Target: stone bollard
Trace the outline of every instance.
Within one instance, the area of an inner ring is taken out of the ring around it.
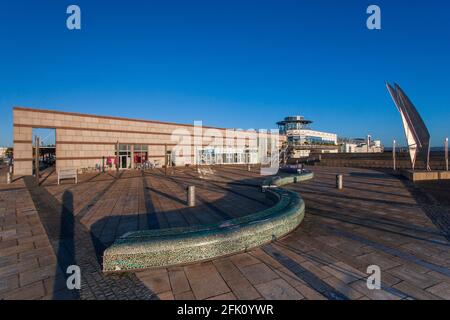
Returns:
[[[338,174],[337,176],[336,174],[336,188],[340,190],[344,189],[343,188],[343,176],[342,174]]]
[[[251,168],[250,164],[248,164],[247,169],[250,173],[251,170]]]
[[[7,184],[10,184],[12,181],[12,176],[10,171],[8,171],[7,174]]]
[[[188,186],[187,189],[187,204],[190,208],[191,207],[195,206],[195,186]]]

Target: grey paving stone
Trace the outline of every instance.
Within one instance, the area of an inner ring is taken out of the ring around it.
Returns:
[[[185,292],[191,290],[190,286],[183,269],[179,269],[181,270],[169,270],[169,277],[172,290],[173,294],[176,294]]]
[[[271,269],[266,265],[262,263],[258,263],[240,268],[240,269],[249,282],[255,285],[256,285],[268,282],[275,279],[279,278],[279,276]]]
[[[306,203],[306,216],[300,227],[288,236],[271,245],[276,251],[258,248],[245,253],[201,264],[202,268],[187,270],[193,266],[171,268],[167,271],[153,271],[141,280],[135,274],[105,275],[100,271],[101,251],[116,238],[126,231],[217,222],[232,216],[247,214],[268,206],[258,188],[253,188],[262,178],[255,172],[250,173],[237,167],[215,168],[217,175],[200,180],[191,169],[180,169],[168,177],[158,170],[146,172],[121,172],[119,179],[109,175],[81,175],[79,185],[69,183],[57,186],[52,176],[41,187],[25,186],[22,179],[9,186],[0,184],[0,298],[48,299],[53,298],[67,299],[75,297],[65,289],[65,276],[55,276],[69,263],[76,262],[83,270],[82,289],[75,298],[86,299],[199,299],[216,298],[260,299],[263,290],[266,298],[271,297],[269,283],[272,283],[272,296],[280,297],[284,295],[298,297],[291,289],[308,299],[431,299],[436,298],[448,299],[450,280],[450,256],[448,252],[450,219],[445,219],[449,211],[446,204],[435,203],[414,186],[392,176],[366,169],[321,167],[314,167],[315,179],[307,183],[288,186],[288,188],[301,194]],[[367,290],[363,273],[370,263],[382,266],[382,290]],[[186,184],[196,183],[199,197],[199,208],[187,208],[184,202]],[[335,172],[345,173],[345,188],[338,192],[334,187]],[[61,224],[62,213],[69,211],[73,213],[68,223]],[[69,204],[64,196],[67,191],[73,195]],[[286,283],[292,288],[283,289]]]
[[[201,263],[184,267],[184,270],[191,287],[194,294],[197,299],[204,299],[226,293],[231,291],[212,263]]]
[[[450,283],[446,282],[441,282],[443,283],[438,284],[427,289],[425,290],[446,300],[450,300]]]
[[[276,279],[262,284],[256,285],[257,289],[265,299],[272,300],[300,300],[304,298],[300,293],[291,286],[283,279]]]

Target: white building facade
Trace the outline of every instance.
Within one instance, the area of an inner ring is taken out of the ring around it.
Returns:
[[[367,140],[361,139],[356,139],[352,141],[346,141],[340,145],[340,152],[345,153],[382,153],[384,150],[383,145],[382,145],[380,140],[375,140],[371,141],[370,136],[368,136]]]
[[[307,120],[302,116],[287,116],[284,120],[277,123],[281,134],[285,135],[288,147],[292,148],[294,158],[308,157],[312,152],[319,153],[338,153],[337,134],[313,130],[309,126],[313,121]]]
[[[9,148],[6,147],[0,147],[0,159],[1,159],[5,158],[7,149]]]

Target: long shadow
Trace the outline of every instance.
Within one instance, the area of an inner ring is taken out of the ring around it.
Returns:
[[[101,171],[97,173],[96,174],[85,181],[85,182],[89,182],[93,181],[93,180],[103,174],[102,173]]]
[[[54,166],[52,166],[52,168],[46,176],[46,177],[41,180],[40,179],[39,185],[43,185],[46,180],[54,173],[56,172],[56,167]]]
[[[117,173],[119,174],[113,178],[115,179],[111,181],[102,191],[98,193],[90,200],[88,204],[79,211],[77,216],[79,220],[80,219],[83,218],[95,204],[97,202],[111,189],[120,178],[123,173],[123,171],[119,173]]]
[[[13,183],[20,180],[24,178],[24,176],[19,176],[21,177],[14,178],[12,179],[12,183]]]
[[[151,229],[158,229],[160,226],[158,219],[157,219],[155,207],[153,204],[151,197],[148,190],[150,190],[149,185],[144,172],[142,170],[142,178],[144,191],[144,199],[147,216],[147,220],[148,226]]]
[[[308,210],[308,214],[318,216],[329,219],[340,221],[344,223],[361,226],[370,229],[398,235],[409,238],[426,242],[447,247],[449,248],[450,244],[442,241],[430,239],[410,234],[396,230],[391,230],[385,227],[373,225],[367,223],[362,219],[351,217],[320,209],[316,208],[312,210]]]
[[[54,283],[53,298],[58,300],[65,297],[68,289],[66,283],[69,275],[66,272],[69,266],[73,265],[77,265],[75,257],[74,232],[73,200],[73,194],[69,191],[65,191],[63,195],[60,218],[59,229],[60,234],[58,248],[56,255],[57,259],[57,270],[60,270],[64,275],[64,277],[57,277],[55,283]],[[75,299],[80,299],[80,293],[77,288],[71,290]]]
[[[183,205],[185,205],[185,202],[176,197],[169,194],[156,189],[148,186],[144,188],[148,190],[149,190],[159,195],[175,202],[179,203]]]
[[[196,176],[192,175],[188,172],[185,172],[185,174],[190,176],[194,179],[195,183],[191,182],[194,180],[189,180],[189,183],[179,182],[181,181],[170,176],[163,176],[167,179],[175,183],[178,188],[182,190],[186,190],[189,185],[193,185],[199,188],[208,189],[204,186],[206,181],[200,180]],[[219,206],[205,199],[201,196],[197,194],[196,199],[204,206],[208,208],[213,211],[223,219],[226,220],[232,219],[232,217],[229,213],[224,210]]]
[[[233,181],[230,177],[225,176],[218,173],[217,169],[212,175],[212,176],[217,177],[224,179],[224,181],[216,180],[213,181],[217,184],[238,185],[246,186],[251,187],[259,187],[263,180],[263,178],[254,177],[246,175],[242,175],[250,178],[245,180],[250,182],[245,183]],[[238,176],[238,174],[235,175]],[[242,176],[239,177],[242,178]]]
[[[386,183],[382,184],[380,183],[376,183],[372,181],[354,180],[350,182],[352,184],[367,185],[380,187],[385,188],[395,188],[399,186],[394,183]],[[327,179],[326,178],[327,183],[315,181],[316,184],[319,185],[327,186],[331,186],[335,185],[335,175],[333,175],[333,176]],[[344,173],[344,188],[347,184],[346,176]],[[315,174],[316,177],[320,179],[320,175],[319,174]]]
[[[45,188],[37,186],[35,179],[31,177],[26,177],[25,182],[40,219],[56,255],[58,267],[56,271],[53,299],[157,299],[156,295],[149,289],[133,274],[122,277],[103,274],[96,253],[104,250],[104,246],[80,222],[73,214],[73,195],[69,190],[63,194],[63,204],[59,203]],[[66,274],[67,266],[76,265],[80,267],[81,275],[81,290],[68,290],[66,282],[70,274]]]
[[[236,195],[247,199],[261,204],[266,205],[267,203],[258,199],[255,198],[247,195],[232,188],[230,188],[224,187],[214,181],[204,179],[206,180],[201,180],[204,184],[208,184],[213,186],[220,190],[226,191],[232,193]],[[194,175],[190,174],[191,177],[196,179],[197,177]],[[255,179],[253,178],[249,180],[252,181]]]
[[[444,266],[437,265],[416,257],[416,256],[388,246],[371,240],[358,235],[341,230],[331,226],[323,226],[328,230],[338,236],[345,237],[352,240],[372,247],[383,252],[403,259],[414,263],[426,268],[442,274],[450,278],[450,269]]]
[[[85,180],[81,179],[85,174],[79,176],[78,184],[80,185],[85,184],[103,182],[109,182],[113,180],[111,179],[115,180],[119,178],[122,179],[134,179],[138,176],[121,177],[126,172],[128,171],[124,170],[121,170],[119,171],[114,171],[114,175],[109,172],[101,173],[103,172],[96,173],[91,177],[90,177]],[[56,186],[58,182],[51,182],[53,183],[48,183],[44,185],[45,187],[52,186]],[[61,182],[62,185],[65,182]],[[102,178],[98,179],[96,179],[100,177]]]
[[[236,201],[235,195],[240,192],[229,188],[210,185],[210,181],[203,181],[196,177],[187,181],[178,179],[170,175],[165,175],[154,171],[152,172],[142,172],[142,182],[148,226],[141,226],[137,223],[143,214],[141,213],[118,215],[111,215],[103,217],[90,226],[91,235],[96,237],[102,244],[103,249],[97,252],[97,256],[101,257],[103,253],[104,248],[112,244],[114,240],[129,232],[151,229],[173,228],[200,225],[206,225],[226,221],[236,217],[237,210],[230,208],[230,195]],[[172,188],[176,188],[173,192],[177,193],[186,192],[187,185],[195,185],[206,190],[210,190],[214,187],[223,192],[223,196],[217,200],[213,201],[204,198],[197,193],[196,197],[197,201],[197,205],[193,208],[187,207],[185,202],[181,201],[178,197],[159,190],[150,184],[151,179],[163,179],[173,183]],[[165,198],[171,202],[175,202],[186,206],[177,209],[160,212],[156,212],[155,206],[150,195],[153,193],[163,199]],[[243,200],[251,200],[247,203],[256,202],[261,203],[262,202],[247,195],[239,194]],[[118,226],[113,230],[107,230],[102,227],[107,225]],[[265,208],[272,205],[269,201],[263,203]],[[163,219],[168,225],[161,225],[159,219]],[[251,187],[246,190],[256,192],[255,188]],[[247,185],[246,180],[242,180],[243,185]],[[250,214],[255,212],[249,212],[244,214]],[[111,232],[115,234],[111,238]],[[235,211],[230,212],[228,208]]]
[[[317,291],[322,292],[330,299],[348,299],[348,297],[330,286],[323,281],[291,259],[279,253],[278,257],[278,261],[288,268],[306,282]],[[422,260],[414,259],[409,255],[398,250],[379,244],[374,243],[369,240],[364,240],[360,237],[356,239],[355,236],[352,236],[353,240],[364,242],[364,244],[374,246],[382,250],[408,260],[430,268],[433,270],[446,274],[445,268],[438,268],[440,266],[432,265]],[[164,177],[177,183],[182,190],[185,190],[186,184],[175,177],[160,175],[155,171],[154,176],[160,178]],[[132,215],[126,215],[124,216],[117,216],[107,217],[103,219],[121,219],[120,222],[127,225],[127,219],[136,219],[136,216]],[[148,207],[146,202],[147,214],[155,216],[153,204],[150,198]],[[151,174],[147,175],[143,173],[144,183],[143,181],[144,193],[147,197],[149,193],[145,191],[147,190],[153,191],[149,189],[145,177],[148,176],[151,178]],[[182,211],[180,212],[188,214],[191,212],[187,208],[181,210],[167,211],[162,214],[169,214]],[[210,203],[214,206],[218,207],[220,202],[216,201],[215,203]],[[276,252],[272,251],[272,257],[276,257]],[[137,228],[128,230],[126,231],[136,231]],[[114,222],[113,225],[117,225]],[[131,222],[129,225],[133,225]],[[345,236],[342,233],[341,236]]]
[[[161,174],[146,173],[147,176],[152,176],[156,177],[160,179],[165,179],[173,182],[185,188],[189,185],[195,186],[201,189],[210,190],[211,185],[216,191],[225,191],[233,193],[239,196],[247,199],[253,201],[263,204],[267,204],[257,199],[235,190],[231,187],[236,186],[250,187],[255,190],[256,186],[253,182],[252,184],[253,179],[247,179],[240,182],[219,182],[207,179],[202,179],[190,172],[185,172],[186,177],[188,178]],[[231,186],[230,188],[221,186],[221,185],[225,184],[227,186]]]
[[[333,264],[328,261],[314,255],[310,253],[306,253],[299,250],[299,249],[283,243],[277,240],[276,245],[281,247],[291,252],[315,262],[321,265],[326,266],[331,269],[335,270],[344,275],[352,282],[364,279],[365,277],[355,273]],[[270,245],[270,249],[283,258],[280,260],[290,260],[285,266],[292,272],[298,276],[297,273],[303,274],[304,268],[291,259],[275,249],[273,245]],[[382,290],[397,296],[401,298],[405,298],[408,296],[401,291],[392,287],[382,286]],[[310,281],[308,282],[303,279],[306,282],[312,287],[315,283],[310,280],[317,281],[318,278],[313,275],[307,275],[306,279]],[[345,293],[349,288],[343,287],[338,291],[345,295]],[[266,253],[268,252],[267,248],[262,248]],[[315,284],[318,285],[320,289],[323,284]],[[327,286],[329,284],[323,283]]]
[[[213,181],[218,184],[239,185],[248,187],[259,188],[262,181],[264,177],[260,177],[248,175],[240,175],[241,180],[243,176],[248,177],[248,178],[242,181],[246,181],[245,182],[233,180],[233,177],[225,176],[219,174],[225,172],[225,173],[229,172],[221,167],[219,168],[212,168],[216,170],[211,176],[222,178],[227,181],[221,181],[217,180]],[[185,170],[177,172],[169,176],[177,180],[191,182],[192,178],[199,179],[195,174],[192,170]],[[155,176],[160,177],[167,177],[166,175],[148,171],[147,170],[146,174]],[[176,173],[182,173],[184,176],[179,175]],[[235,176],[239,176],[238,174],[234,172]]]
[[[261,249],[266,253],[285,267],[315,290],[320,293],[328,299],[333,300],[349,300],[349,298],[344,294],[338,291],[315,275],[315,274],[303,267],[295,261],[288,257],[284,255],[279,251],[271,245],[266,245]]]
[[[407,195],[403,195],[392,192],[387,191],[383,191],[372,189],[365,189],[365,190],[360,187],[359,188],[354,186],[354,184],[359,184],[362,182],[356,181],[352,181],[347,183],[345,183],[343,188],[357,191],[361,191],[361,190],[369,192],[372,194],[379,194],[383,196],[396,196],[396,197],[409,199],[410,197]],[[367,183],[369,185],[373,186],[373,184]],[[391,186],[390,188],[395,188],[395,186]],[[386,187],[388,186],[384,186],[382,187]]]
[[[344,176],[344,190],[354,190],[359,192],[362,191],[370,192],[372,194],[378,194],[382,196],[395,196],[400,198],[404,198],[408,199],[410,196],[398,194],[393,192],[386,192],[373,189],[369,189],[365,187],[358,187],[354,185],[366,184],[372,186],[376,185],[368,182],[355,181],[347,182]],[[335,180],[331,180],[327,183],[315,181],[313,185],[309,185],[311,190],[323,193],[332,194],[330,191],[320,190],[320,191],[313,187],[318,187],[322,186],[326,188],[330,189],[334,188],[335,184]],[[377,185],[386,188],[398,188],[398,186]],[[306,188],[303,185],[302,188]]]
[[[405,188],[409,191],[411,195],[416,201],[422,210],[439,231],[440,230],[446,240],[450,242],[450,220],[448,216],[449,207],[439,203],[433,196],[429,194],[421,188],[414,185],[414,183],[405,178],[401,178],[400,180]]]
[[[65,193],[63,197],[64,204],[61,206],[52,195],[47,192],[44,188],[38,186],[34,177],[26,176],[24,180],[39,216],[54,250],[57,260],[57,267],[55,271],[55,279],[53,291],[53,299],[79,299],[79,293],[75,290],[69,290],[66,285],[67,276],[66,271],[68,266],[76,264],[74,260],[74,248],[73,244],[74,230],[73,216],[71,211],[73,208],[73,195],[69,192]]]
[[[382,173],[364,172],[350,172],[349,175],[351,176],[367,178],[384,179],[382,180],[386,179],[386,175]]]
[[[315,205],[317,204],[326,206],[330,206],[330,202],[316,199],[307,199],[308,203],[308,207],[311,207],[324,213],[324,216],[327,212],[330,214],[329,218],[342,217],[342,219],[350,219],[347,221],[354,221],[359,222],[369,227],[373,224],[374,225],[380,225],[397,228],[402,231],[407,230],[431,235],[436,236],[442,236],[442,233],[433,228],[427,228],[412,224],[408,224],[403,220],[399,220],[391,219],[373,214],[371,210],[364,209],[360,209],[346,208],[346,212],[350,213],[352,214],[337,213],[320,209]]]
[[[235,176],[245,176],[249,178],[249,179],[254,178],[255,178],[255,176],[248,172],[245,168],[246,167],[240,168],[228,168],[223,166],[218,168],[219,171],[223,171],[223,172],[231,174]],[[256,169],[257,171],[257,166],[253,165],[252,168],[252,169],[254,173]]]
[[[370,177],[374,180],[366,181],[361,179],[353,181],[352,182],[360,184],[367,184],[375,186],[386,187],[394,187],[396,186],[390,182],[396,182],[397,177],[392,175],[387,172],[378,169],[375,171],[379,171],[379,173],[375,172],[341,172],[336,170],[332,172],[328,173],[321,170],[319,171],[315,171],[315,175],[318,177],[325,176],[329,176],[329,179],[324,179],[326,180],[334,182],[335,174],[342,173],[344,176],[344,183],[345,181],[345,176],[363,177]],[[384,182],[382,184],[378,183],[380,181]],[[351,168],[346,168],[349,169]]]
[[[26,190],[26,187],[14,187],[12,188],[8,188],[2,189],[1,188],[0,193],[4,192],[15,191],[22,190]]]
[[[416,207],[416,204],[409,203],[396,201],[387,200],[379,199],[369,199],[361,197],[345,195],[343,194],[333,194],[329,192],[326,192],[326,196],[329,197],[335,198],[339,200],[345,199],[348,200],[357,200],[363,202],[368,202],[376,204],[383,204],[399,206],[412,208]],[[302,192],[304,193],[317,194],[317,191],[297,190],[293,188],[292,189],[292,190]]]

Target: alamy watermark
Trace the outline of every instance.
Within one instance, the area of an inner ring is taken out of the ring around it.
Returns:
[[[81,10],[79,6],[77,5],[71,5],[67,7],[66,14],[70,14],[67,18],[66,23],[66,27],[70,30],[80,30],[81,28]]]
[[[69,15],[66,20],[66,25],[69,30],[81,30],[81,8],[77,5],[72,4],[67,7],[66,12]],[[377,5],[369,5],[365,13],[371,15],[367,18],[366,25],[369,30],[381,30],[381,8]]]
[[[379,6],[377,5],[371,5],[367,8],[366,13],[370,15],[367,19],[366,24],[367,28],[370,30],[380,30],[381,28],[381,10]]]
[[[371,265],[367,267],[367,271],[366,272],[371,275],[367,278],[366,284],[368,289],[371,290],[380,290],[381,288],[381,268],[377,265]]]
[[[81,271],[79,266],[75,265],[71,265],[67,268],[66,273],[70,275],[68,276],[66,281],[66,285],[69,290],[71,290],[75,289],[80,290],[81,286]]]
[[[280,137],[278,129],[267,130],[265,129],[258,130],[252,129],[245,130],[239,129],[230,129],[204,128],[201,121],[194,121],[193,132],[184,128],[178,128],[172,131],[171,136],[171,141],[175,144],[171,151],[172,161],[176,162],[176,166],[194,165],[231,164],[235,163],[248,164],[261,164],[260,175],[272,175],[277,173],[279,168]]]

